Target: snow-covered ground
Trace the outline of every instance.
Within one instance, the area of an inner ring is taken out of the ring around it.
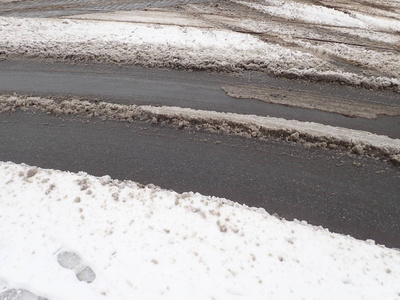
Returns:
[[[2,162],[0,166],[0,299],[7,299],[5,295],[10,295],[20,289],[20,300],[24,294],[27,299],[40,299],[34,295],[54,300],[66,299],[257,299],[399,299],[400,292],[400,251],[376,245],[371,241],[361,241],[301,222],[280,220],[261,209],[250,208],[227,200],[190,193],[179,194],[152,186],[142,186],[133,182],[112,180],[109,176],[97,178],[84,173],[76,174]]]

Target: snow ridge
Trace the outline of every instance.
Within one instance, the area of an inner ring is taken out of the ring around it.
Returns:
[[[364,154],[388,159],[395,164],[399,164],[400,144],[400,139],[393,139],[386,136],[373,134],[369,132],[336,127],[310,122],[303,122],[271,117],[264,117],[253,115],[241,115],[233,113],[224,113],[176,107],[161,107],[113,104],[105,102],[96,103],[74,99],[61,101],[37,97],[2,96],[0,98],[0,111],[6,112],[18,109],[26,110],[31,109],[37,110],[58,115],[67,114],[101,118],[107,120],[113,120],[129,122],[136,120],[151,122],[153,124],[164,123],[171,124],[179,129],[188,128],[204,129],[213,132],[220,132],[239,135],[251,138],[266,139],[271,137],[303,144],[308,147],[314,146],[349,151],[359,155]]]

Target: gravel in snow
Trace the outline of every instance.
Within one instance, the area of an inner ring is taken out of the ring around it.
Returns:
[[[76,174],[4,162],[0,162],[0,266],[0,299],[20,299],[21,294],[32,299],[155,299],[232,299],[238,297],[250,299],[398,299],[400,295],[400,251],[376,245],[371,240],[363,241],[330,232],[322,228],[309,225],[305,222],[280,220],[261,209],[250,208],[227,200],[190,193],[179,194],[152,186],[143,186],[133,182],[114,180],[107,176],[97,178],[81,172]]]

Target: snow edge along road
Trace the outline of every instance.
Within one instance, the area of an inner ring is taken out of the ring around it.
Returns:
[[[301,144],[306,147],[314,147],[335,149],[361,155],[367,155],[388,160],[395,165],[400,165],[400,139],[393,139],[386,136],[374,134],[369,132],[325,125],[311,122],[304,122],[272,117],[264,117],[253,115],[243,115],[232,113],[225,113],[177,107],[170,107],[164,106],[160,107],[150,106],[125,105],[102,102],[97,103],[79,99],[57,100],[47,98],[4,95],[0,95],[0,112],[9,112],[17,110],[36,110],[55,115],[77,115],[89,117],[95,117],[105,120],[112,120],[130,122],[136,120],[148,122],[152,124],[169,124],[180,129],[186,128],[201,129],[209,131],[236,135],[264,140],[270,138]]]

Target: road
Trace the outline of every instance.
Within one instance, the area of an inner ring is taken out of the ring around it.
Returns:
[[[400,184],[400,169],[383,162],[327,150],[307,149],[289,144],[270,141],[261,141],[197,131],[180,130],[165,126],[156,126],[145,123],[102,122],[98,120],[75,117],[56,117],[38,113],[18,111],[14,113],[0,113],[0,161],[10,161],[75,172],[84,171],[96,176],[107,175],[120,180],[130,179],[144,184],[151,183],[180,192],[193,191],[226,198],[255,207],[263,207],[268,211],[290,220],[295,218],[326,227],[332,231],[351,235],[361,239],[371,239],[390,247],[400,247]]]
[[[114,66],[102,64],[82,65],[73,65],[57,63],[47,63],[28,60],[26,61],[0,61],[0,93],[14,93],[45,96],[52,95],[57,95],[87,97],[115,103],[145,105],[164,105],[245,114],[252,114],[304,121],[311,121],[323,124],[367,131],[395,138],[400,138],[400,117],[388,117],[382,116],[377,119],[349,118],[338,114],[273,104],[250,99],[235,99],[226,95],[220,87],[226,85],[241,85],[270,86],[288,90],[290,89],[326,95],[360,103],[375,103],[400,106],[400,95],[388,92],[371,92],[367,90],[335,85],[308,82],[270,77],[264,73],[252,72],[240,74],[213,74],[202,72],[192,72],[162,69],[150,69],[134,66]]]

